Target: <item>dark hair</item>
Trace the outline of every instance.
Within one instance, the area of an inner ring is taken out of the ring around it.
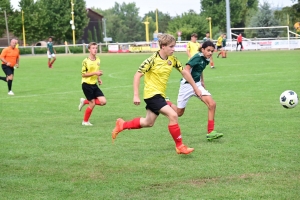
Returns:
[[[213,47],[214,49],[215,47],[213,43],[213,42],[208,40],[209,41],[205,41],[202,45],[199,50],[201,50],[203,48],[204,49],[208,47],[209,46]]]

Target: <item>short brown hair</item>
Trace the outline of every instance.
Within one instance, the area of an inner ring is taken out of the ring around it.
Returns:
[[[192,32],[191,37],[197,37],[198,39],[198,37],[197,33],[193,33]]]
[[[90,49],[90,47],[96,45],[97,47],[97,43],[95,42],[90,42],[88,45],[88,49]]]
[[[158,36],[159,38],[158,40],[160,48],[162,48],[162,46],[166,46],[172,43],[172,42],[176,42],[176,40],[174,36],[169,34],[162,34]]]

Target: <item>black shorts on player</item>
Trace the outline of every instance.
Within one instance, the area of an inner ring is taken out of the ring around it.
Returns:
[[[157,115],[159,115],[159,111],[162,110],[160,109],[167,105],[167,103],[164,97],[163,97],[159,94],[156,95],[150,98],[146,99],[144,99],[145,103],[147,104],[146,107],[147,111],[148,109],[150,110]]]
[[[98,84],[92,84],[82,83],[82,89],[86,97],[86,99],[90,101],[97,98],[97,97],[104,96],[103,92],[100,89],[97,85]]]
[[[8,66],[4,64],[2,64],[2,68],[4,72],[6,75],[7,76],[13,75],[14,73],[14,68]]]
[[[222,47],[223,46],[217,46],[217,50],[220,50]]]

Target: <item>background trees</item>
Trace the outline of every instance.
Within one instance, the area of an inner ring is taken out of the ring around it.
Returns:
[[[13,9],[10,3],[10,0],[0,0],[0,31],[0,36],[6,33],[6,25],[5,21],[4,12],[5,10],[7,17],[8,21],[8,25],[9,27],[13,26],[13,18],[14,14]]]
[[[261,5],[260,6],[258,12],[252,17],[250,23],[250,27],[264,27],[279,26],[279,23],[277,19],[275,19],[273,12],[271,9],[270,4],[266,2],[265,2]],[[279,29],[258,29],[255,33],[249,34],[246,36],[262,38],[275,37],[277,37],[281,34],[277,31],[279,31]]]
[[[0,0],[0,36],[6,31],[3,9],[7,12],[9,29],[17,37],[22,38],[22,10],[24,15],[24,22],[26,34],[26,43],[29,44],[35,43],[41,40],[46,40],[49,35],[54,36],[56,42],[61,43],[65,41],[72,42],[72,32],[70,23],[71,17],[71,7],[70,0],[19,0],[19,6],[21,10],[13,10],[9,0]],[[225,0],[199,0],[201,5],[199,10],[191,10],[179,15],[171,17],[168,13],[163,13],[158,9],[159,32],[172,34],[177,37],[177,32],[182,31],[181,40],[189,40],[191,33],[197,33],[201,39],[209,29],[209,25],[206,17],[212,17],[212,36],[215,40],[221,32],[226,32],[226,11]],[[106,36],[112,38],[114,42],[124,42],[145,41],[145,25],[142,23],[148,19],[149,23],[149,35],[151,41],[156,28],[156,11],[154,10],[148,12],[141,17],[138,8],[135,3],[119,3],[115,2],[114,6],[105,10],[98,8],[91,8],[95,11],[104,16],[106,24]],[[288,0],[295,3],[290,7],[286,7],[281,10],[273,10],[269,4],[265,3],[258,5],[258,0],[230,0],[231,20],[231,27],[239,28],[239,27],[262,26],[289,25],[291,30],[297,31],[293,27],[294,23],[300,22],[300,0]],[[87,17],[85,0],[74,0],[75,5],[74,7],[76,42],[81,43],[79,40],[83,34],[83,31],[89,22]],[[90,41],[103,42],[104,32],[101,21],[95,22],[96,25],[101,24],[100,28],[92,29],[88,33]],[[267,30],[262,30],[257,36],[271,37],[277,35],[273,32],[264,32]],[[249,31],[248,36],[255,37]]]

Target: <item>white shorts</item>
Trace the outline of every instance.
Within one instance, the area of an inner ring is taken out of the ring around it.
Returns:
[[[54,53],[52,54],[50,54],[50,52],[47,52],[48,58],[52,58],[56,56],[55,55]]]
[[[177,107],[180,108],[185,108],[187,103],[190,98],[194,96],[196,97],[196,95],[193,88],[192,87],[189,83],[181,83],[180,86],[177,101]],[[196,84],[199,89],[201,92],[203,96],[210,96],[211,94],[202,86],[201,82],[197,82]]]

